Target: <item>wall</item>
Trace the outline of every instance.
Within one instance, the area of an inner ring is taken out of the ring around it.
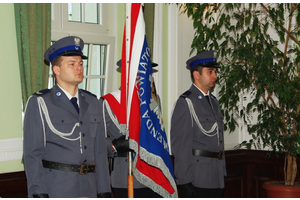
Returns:
[[[0,45],[1,43],[0,53],[1,57],[0,62],[0,66],[2,75],[0,81],[2,88],[0,95],[1,102],[0,107],[1,112],[0,115],[0,125],[1,129],[0,134],[0,173],[19,171],[23,170],[23,165],[21,164],[22,148],[22,118],[21,95],[19,68],[17,52],[17,45],[15,31],[15,27],[14,6],[10,3],[1,3],[0,10],[0,25],[1,29],[0,34]]]

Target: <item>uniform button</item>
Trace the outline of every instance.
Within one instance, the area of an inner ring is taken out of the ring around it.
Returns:
[[[85,137],[85,134],[83,132],[82,136]]]
[[[80,124],[83,124],[82,120],[81,122],[80,120]]]
[[[85,159],[84,162],[85,163],[88,161]]]
[[[84,146],[84,149],[87,149],[87,146]]]
[[[222,143],[222,141],[219,142]]]
[[[124,160],[127,162],[127,159]]]
[[[63,123],[64,123],[64,120],[60,121]]]

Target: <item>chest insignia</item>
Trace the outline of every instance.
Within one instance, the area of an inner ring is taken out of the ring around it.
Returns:
[[[58,91],[55,93],[57,97],[60,97],[61,95],[61,91]]]

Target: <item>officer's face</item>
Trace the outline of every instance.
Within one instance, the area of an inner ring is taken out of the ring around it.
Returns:
[[[217,69],[215,68],[210,68],[204,67],[201,74],[199,73],[201,72],[196,71],[192,72],[194,73],[194,77],[195,83],[202,91],[206,93],[213,87],[214,87],[216,81],[217,75]]]
[[[55,66],[54,65],[53,70],[56,75],[57,83],[62,86],[67,85],[72,85],[76,86],[83,81],[83,62],[81,56],[62,56],[62,60],[60,66]]]

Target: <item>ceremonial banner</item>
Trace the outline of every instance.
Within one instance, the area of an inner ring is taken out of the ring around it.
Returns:
[[[150,49],[147,44],[145,32],[145,24],[141,4],[135,3],[131,5],[130,35],[129,64],[127,70],[124,69],[126,64],[126,49],[124,46],[126,37],[123,38],[123,46],[121,74],[121,98],[125,99],[124,95],[126,92],[127,110],[127,125],[129,132],[129,140],[130,148],[134,150],[133,173],[137,180],[157,193],[164,197],[178,197],[174,178],[173,167],[171,159],[166,135],[163,123],[159,99],[156,93],[154,81],[152,75],[153,74],[150,57]],[[124,80],[125,76],[124,73],[126,73],[126,81]]]

